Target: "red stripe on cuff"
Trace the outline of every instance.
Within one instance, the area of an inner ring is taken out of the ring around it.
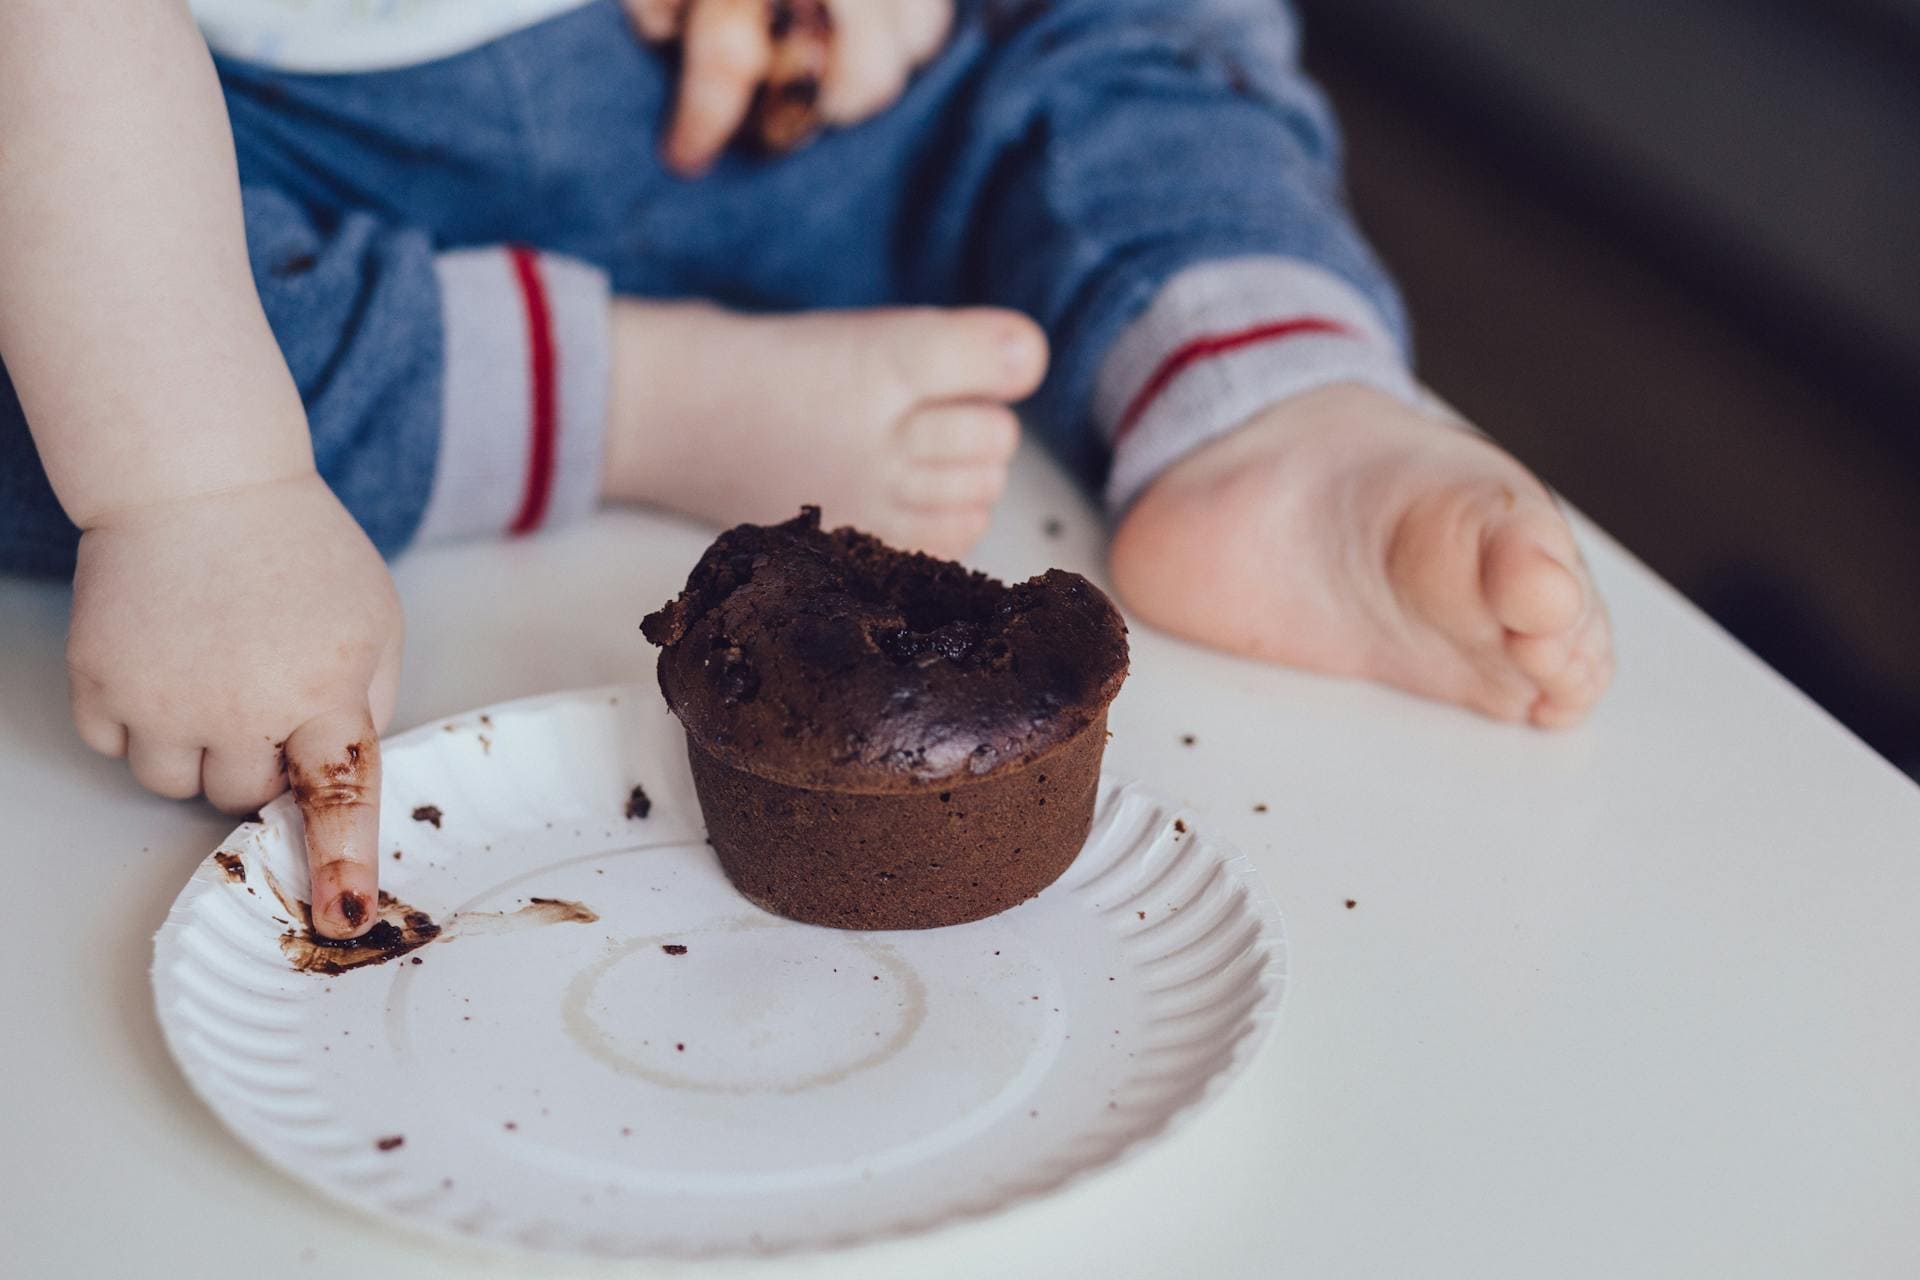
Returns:
[[[1165,358],[1128,404],[1116,427],[1113,442],[1116,446],[1130,432],[1161,392],[1181,373],[1195,363],[1259,343],[1308,334],[1329,334],[1350,337],[1360,336],[1348,326],[1325,317],[1307,316],[1263,324],[1227,333],[1200,336],[1177,348]]]
[[[543,521],[552,495],[557,437],[557,383],[550,308],[534,250],[514,245],[508,251],[524,303],[530,367],[530,442],[527,484],[520,508],[508,531],[514,535],[525,534],[537,529]]]

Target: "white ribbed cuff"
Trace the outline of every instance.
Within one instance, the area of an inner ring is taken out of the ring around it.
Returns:
[[[609,386],[609,285],[603,273],[576,260],[519,248],[490,248],[443,253],[436,260],[444,338],[442,428],[431,493],[417,536],[419,542],[527,531],[580,518],[598,502]]]
[[[1173,276],[1107,353],[1095,386],[1094,417],[1113,454],[1105,496],[1110,512],[1120,515],[1162,471],[1201,445],[1229,433],[1266,408],[1290,396],[1337,382],[1360,382],[1419,406],[1421,394],[1393,337],[1371,302],[1357,288],[1322,268],[1286,257],[1256,256],[1212,261],[1191,267]]]

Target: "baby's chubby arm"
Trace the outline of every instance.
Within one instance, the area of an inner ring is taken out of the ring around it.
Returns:
[[[0,347],[49,478],[67,513],[82,530],[68,650],[73,716],[82,738],[98,752],[128,756],[137,779],[163,796],[206,795],[230,811],[257,807],[292,780],[308,818],[316,926],[339,937],[371,926],[377,855],[378,723],[390,712],[403,630],[398,601],[378,553],[317,475],[300,398],[266,321],[250,275],[232,142],[215,73],[183,0],[132,0],[105,6],[55,0],[0,2]]]

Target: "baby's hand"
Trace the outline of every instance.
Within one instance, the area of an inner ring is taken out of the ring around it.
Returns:
[[[102,754],[127,757],[137,780],[160,795],[185,799],[201,791],[220,808],[239,813],[261,806],[291,782],[306,818],[315,928],[334,937],[358,935],[375,922],[379,786],[378,727],[391,715],[404,631],[398,599],[380,555],[320,478],[312,475],[121,512],[92,525],[81,540],[68,651],[73,717],[82,739]]]
[[[683,48],[679,96],[664,150],[669,166],[690,176],[706,170],[751,113],[753,133],[762,145],[781,151],[803,143],[822,123],[851,124],[878,113],[900,95],[911,72],[938,51],[952,23],[952,0],[623,0],[643,38],[656,42],[681,41]]]

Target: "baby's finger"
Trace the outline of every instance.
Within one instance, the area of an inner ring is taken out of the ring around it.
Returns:
[[[820,111],[825,120],[837,124],[851,124],[872,117],[898,97],[905,85],[909,69],[906,56],[886,22],[869,21],[839,23],[830,46],[829,65],[820,96]]]
[[[114,758],[125,757],[128,749],[128,729],[118,716],[111,712],[100,681],[69,665],[68,670],[70,715],[78,734],[84,743],[97,753]]]
[[[686,7],[686,0],[623,0],[631,22],[644,40],[658,43],[672,40],[679,34]]]
[[[768,72],[754,107],[753,133],[762,146],[775,152],[796,148],[818,130],[821,120],[818,105],[822,83],[829,69],[834,28],[831,15],[824,0],[771,0],[770,33],[773,44]]]
[[[666,164],[684,175],[693,176],[708,168],[744,120],[772,55],[765,0],[693,0],[685,25],[679,94],[665,149]]]
[[[113,717],[89,708],[75,705],[72,713],[75,727],[81,740],[95,752],[113,759],[127,755],[129,735],[126,726]]]
[[[312,919],[315,930],[327,937],[346,938],[363,934],[377,920],[377,870],[380,769],[379,745],[368,706],[319,715],[300,726],[285,743],[286,775],[304,819],[312,889]]]
[[[238,748],[217,746],[208,748],[201,763],[201,787],[209,801],[223,812],[238,814],[261,808],[285,788],[285,779],[277,752],[271,743],[262,738],[257,743]]]
[[[951,27],[953,12],[952,0],[894,0],[886,5],[902,48],[915,67],[929,60],[943,45]]]
[[[172,799],[187,799],[199,794],[202,750],[156,740],[150,735],[130,734],[127,753],[133,774],[142,786],[155,794]]]

